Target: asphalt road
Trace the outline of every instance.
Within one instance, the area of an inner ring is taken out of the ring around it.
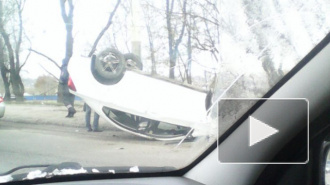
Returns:
[[[8,105],[6,111],[6,116],[0,120],[0,173],[3,173],[13,168],[24,165],[47,164],[58,164],[64,162],[78,162],[84,167],[139,166],[152,166],[156,167],[169,166],[181,168],[187,165],[191,162],[207,147],[206,143],[202,139],[198,139],[193,142],[185,142],[178,146],[179,141],[174,142],[170,142],[151,140],[143,138],[127,133],[108,125],[101,120],[103,132],[87,132],[84,126],[82,119],[83,113],[78,112],[75,119],[68,119],[63,116],[65,112],[53,106],[34,106]],[[48,120],[50,109],[55,116],[58,111],[60,113],[57,119],[60,124],[54,124],[55,120],[54,116]],[[17,114],[23,110],[24,114]]]
[[[127,166],[131,165],[144,166],[165,166],[172,165],[176,166],[183,163],[175,153],[178,153],[179,149],[175,149],[176,144],[169,144],[165,142],[148,140],[141,138],[119,131],[104,131],[100,133],[88,132],[74,128],[61,127],[57,126],[37,125],[31,125],[15,123],[0,123],[0,174],[15,167],[23,165],[44,164],[55,164],[63,162],[77,162],[86,167],[99,166]],[[187,149],[187,145],[183,148]]]

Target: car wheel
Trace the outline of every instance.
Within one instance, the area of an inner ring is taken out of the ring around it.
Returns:
[[[126,53],[128,54],[124,54],[124,56],[126,63],[126,68],[128,69],[132,69],[143,70],[143,65],[139,57],[132,53]]]
[[[126,69],[125,60],[124,56],[117,50],[115,49],[106,49],[98,54],[98,55],[92,57],[92,72],[96,80],[103,84],[108,85],[114,84],[120,81],[122,78]]]

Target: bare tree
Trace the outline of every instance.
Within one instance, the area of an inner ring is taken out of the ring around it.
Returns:
[[[178,0],[167,0],[165,10],[156,6],[147,0],[143,1],[144,14],[146,25],[146,29],[148,33],[150,56],[152,64],[152,73],[157,69],[155,60],[159,61],[155,55],[156,52],[161,52],[157,48],[158,43],[164,43],[168,44],[169,64],[170,64],[169,75],[170,78],[174,78],[176,70],[180,73],[179,75],[183,81],[187,80],[187,83],[192,84],[192,76],[191,72],[192,64],[197,53],[204,52],[210,52],[213,57],[217,60],[218,54],[219,54],[216,46],[219,42],[219,23],[217,19],[218,13],[219,13],[216,4],[216,0],[204,0],[200,1],[194,0],[190,1]],[[166,33],[160,32],[155,25],[164,17],[166,21]],[[162,17],[157,17],[158,14]],[[162,45],[161,49],[165,48]]]
[[[24,92],[24,86],[21,79],[20,74],[21,69],[24,65],[25,63],[24,62],[21,66],[20,59],[20,49],[22,42],[23,25],[22,18],[22,13],[24,8],[25,2],[25,0],[16,0],[14,4],[12,5],[16,8],[14,8],[14,12],[12,16],[17,16],[18,18],[18,33],[15,33],[11,34],[14,38],[14,40],[10,39],[10,35],[6,30],[6,23],[3,19],[4,14],[3,11],[3,1],[1,0],[0,3],[0,29],[1,35],[3,39],[8,53],[9,63],[10,82],[12,86],[13,92],[13,93],[16,97],[16,100],[21,101],[25,100],[23,96]],[[27,61],[26,59],[25,62]]]
[[[216,44],[219,43],[219,30],[220,26],[218,18],[219,12],[216,5],[216,0],[206,0],[202,1],[195,2],[196,5],[202,9],[202,16],[190,10],[194,9],[191,7],[188,14],[189,18],[189,25],[187,29],[191,30],[195,33],[190,36],[194,39],[195,45],[194,43],[195,48],[202,51],[206,51],[210,52],[217,62],[218,60],[219,51],[217,49]]]
[[[179,32],[179,36],[175,39],[176,31],[176,26],[174,26],[172,21],[172,17],[175,1],[173,0],[166,0],[166,19],[167,25],[168,39],[169,53],[170,61],[169,78],[175,79],[175,69],[177,57],[179,46],[182,40],[185,31],[186,23],[186,10],[187,0],[183,0],[182,13],[182,21],[181,28]]]
[[[72,117],[75,112],[76,112],[73,106],[74,104],[74,95],[70,94],[68,88],[67,83],[69,76],[67,69],[67,66],[72,56],[73,52],[73,38],[72,34],[73,26],[73,12],[74,8],[72,0],[60,0],[61,14],[66,30],[66,45],[65,56],[63,60],[62,59],[61,72],[58,88],[58,102],[63,102],[64,104],[68,109],[68,116]],[[66,4],[67,4],[69,9],[67,10]]]
[[[217,18],[219,12],[216,5],[216,0],[205,0],[203,1],[191,1],[187,4],[186,17],[186,28],[187,32],[185,37],[187,37],[187,41],[185,45],[187,50],[187,57],[186,62],[182,62],[185,68],[185,78],[187,79],[187,83],[192,84],[192,76],[191,71],[193,59],[193,51],[210,52],[214,59],[218,62],[218,55],[219,53],[216,47],[217,42],[219,42],[218,38],[220,37],[218,32],[219,26]]]
[[[185,68],[185,72],[188,84],[192,84],[191,71],[192,55],[192,40],[191,42],[192,32],[191,34],[192,30],[191,29],[187,29],[188,36],[187,43],[187,52],[188,56],[187,63],[187,67]]]

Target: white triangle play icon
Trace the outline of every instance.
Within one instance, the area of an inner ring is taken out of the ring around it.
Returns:
[[[256,119],[251,116],[249,116],[250,127],[249,132],[249,145],[250,147],[259,142],[277,133],[278,131],[278,130],[264,123],[257,119]]]

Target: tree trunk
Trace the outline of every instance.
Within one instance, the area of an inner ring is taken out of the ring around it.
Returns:
[[[155,56],[155,52],[153,48],[153,44],[150,48],[151,57],[152,67],[152,75],[156,75],[157,74],[156,65]]]
[[[2,24],[0,26],[0,31],[3,38],[4,38],[5,44],[7,48],[9,57],[10,69],[10,82],[12,85],[13,93],[18,101],[23,101],[24,99],[23,95],[24,93],[24,88],[23,84],[19,75],[19,71],[16,71],[15,64],[14,52],[10,42],[8,34],[5,31]]]
[[[151,54],[152,68],[152,75],[156,75],[157,73],[156,67],[155,54],[154,50],[150,49],[151,50]]]
[[[175,71],[176,61],[176,57],[174,55],[176,54],[174,54],[172,49],[168,52],[170,52],[170,69],[169,78],[174,79],[175,77]]]
[[[65,56],[63,60],[62,61],[60,78],[58,86],[58,100],[56,101],[61,102],[64,98],[64,93],[63,86],[67,86],[67,84],[69,76],[67,70],[67,66],[72,56],[73,52],[73,38],[72,34],[73,24],[73,12],[74,8],[72,0],[60,0],[61,14],[64,24],[65,22],[66,34],[66,45]],[[69,10],[67,12],[65,4],[67,1]]]
[[[19,72],[14,71],[12,72],[11,73],[11,81],[13,92],[15,96],[16,101],[24,101],[24,86],[22,82],[21,77],[20,78]]]
[[[62,67],[65,66],[67,66],[72,55],[73,51],[73,38],[72,34],[73,24],[73,11],[74,7],[72,1],[73,0],[68,0],[68,2],[69,10],[67,14],[65,4],[66,0],[61,0],[60,2],[61,8],[61,12],[62,18],[65,24],[67,34],[66,35],[66,49],[65,56],[62,62]]]
[[[144,12],[145,21],[145,25],[147,29],[148,39],[149,43],[149,47],[151,62],[151,75],[153,76],[157,74],[157,69],[156,64],[155,53],[156,53],[154,45],[154,37],[151,26],[153,18],[153,15],[150,14],[150,9],[149,11],[150,5],[147,5]]]
[[[1,75],[3,80],[5,91],[4,97],[3,97],[5,101],[9,101],[11,100],[10,96],[11,98],[10,87],[10,83],[9,83],[7,75],[6,75],[7,73],[5,69],[1,67]],[[1,61],[0,63],[2,63]]]
[[[20,76],[20,68],[20,49],[22,41],[23,24],[22,19],[22,13],[23,9],[22,5],[22,1],[19,1],[19,3],[17,6],[19,22],[18,39],[16,46],[15,53],[15,57],[16,61],[14,71],[14,75],[11,75],[13,85],[12,84],[13,90],[14,95],[15,93],[16,101],[24,101],[24,85]]]
[[[170,4],[169,0],[166,0],[166,16],[167,24],[168,38],[169,52],[170,62],[169,60],[170,65],[169,74],[169,78],[174,79],[175,77],[175,70],[178,48],[182,40],[183,35],[185,31],[186,21],[186,8],[187,0],[184,0],[183,5],[182,13],[183,17],[182,27],[181,28],[180,33],[177,39],[175,41],[173,31],[175,31],[176,30],[172,30],[172,25],[171,18],[173,10],[174,4],[174,0],[170,1],[172,2]]]
[[[146,25],[148,33],[149,44],[150,54],[152,66],[152,69],[151,73],[152,75],[156,75],[157,71],[156,70],[155,52],[153,42],[153,37],[150,27],[149,23],[146,24]]]
[[[17,4],[18,15],[19,21],[18,40],[16,44],[15,53],[16,64],[15,65],[15,71],[19,73],[20,69],[20,51],[22,40],[23,25],[22,18],[22,11],[21,7],[22,3],[20,0],[18,6]]]
[[[169,0],[166,0],[166,14],[167,26],[168,38],[169,56],[170,61],[169,62],[170,66],[169,71],[169,78],[174,79],[174,71],[175,61],[173,61],[173,38],[171,22],[171,16],[174,2],[172,0],[172,5],[170,9],[170,4]]]
[[[0,39],[0,67],[2,79],[4,84],[5,92],[4,97],[3,97],[5,101],[10,101],[11,94],[10,91],[10,84],[7,76],[8,72],[8,70],[5,65],[4,62],[5,62],[4,51],[4,47],[2,39]]]
[[[192,56],[192,50],[191,35],[191,30],[189,29],[186,31],[188,32],[188,36],[187,47],[188,58],[186,70],[186,75],[188,84],[192,84],[191,74],[191,70]]]

